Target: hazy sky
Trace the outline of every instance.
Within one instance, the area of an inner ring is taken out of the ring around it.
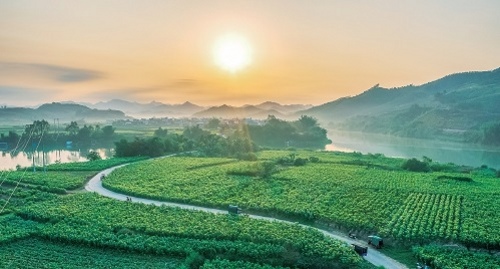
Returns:
[[[139,1],[117,0],[47,1],[0,0],[0,104],[17,105],[32,105],[44,102],[71,100],[92,102],[117,98],[146,102],[154,100],[169,103],[193,102],[201,105],[258,103],[269,100],[285,103],[301,103],[320,104],[345,96],[355,95],[378,83],[386,87],[425,83],[451,73],[474,70],[490,70],[500,67],[500,1],[496,0],[383,0],[377,1],[365,0],[283,1],[263,0],[241,1],[149,0]],[[252,50],[251,64],[238,72],[228,72],[216,65],[212,57],[215,40],[228,33],[244,36]]]

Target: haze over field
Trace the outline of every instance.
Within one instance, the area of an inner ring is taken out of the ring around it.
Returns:
[[[172,104],[179,104],[188,101],[204,106],[227,104],[233,105],[256,104],[268,101],[275,101],[283,104],[300,103],[317,105],[343,97],[356,95],[378,83],[387,88],[411,84],[419,85],[453,73],[477,70],[492,70],[499,67],[500,59],[500,20],[498,14],[500,2],[492,0],[468,1],[325,1],[138,1],[134,2],[110,1],[21,1],[0,1],[0,104],[25,106],[57,101],[98,102],[117,98],[142,102],[157,101]]]

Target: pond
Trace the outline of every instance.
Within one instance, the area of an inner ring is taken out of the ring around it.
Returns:
[[[53,150],[42,152],[40,151],[32,153],[34,152],[10,152],[4,151],[0,153],[0,170],[16,169],[16,166],[26,167],[34,165],[40,167],[44,164],[52,164],[58,162],[62,163],[87,161],[86,156],[90,149],[81,150],[77,149],[73,150],[63,149],[60,150]],[[101,148],[99,149],[92,149],[93,151],[97,151],[103,159],[108,158],[113,156],[113,153],[111,149]]]
[[[488,147],[477,145],[459,143],[434,140],[396,137],[387,135],[348,132],[328,131],[328,135],[332,143],[326,146],[324,150],[334,151],[372,153],[380,153],[389,157],[412,158],[422,159],[424,155],[436,162],[447,163],[452,163],[477,167],[482,165],[486,165],[491,168],[500,169],[500,148]]]

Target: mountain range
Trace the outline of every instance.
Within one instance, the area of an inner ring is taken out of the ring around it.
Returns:
[[[3,124],[9,124],[14,125],[31,123],[35,120],[40,120],[44,119],[50,122],[55,119],[59,120],[61,122],[79,121],[92,122],[104,122],[128,118],[122,111],[109,109],[103,110],[93,109],[80,104],[58,103],[49,103],[41,105],[37,108],[13,107],[7,107],[5,106],[0,108],[0,118]]]
[[[273,115],[279,118],[295,118],[294,114],[298,111],[307,109],[312,107],[312,105],[295,104],[287,105],[282,105],[278,103],[269,101],[256,105],[245,105],[240,107],[230,106],[225,104],[220,106],[215,106],[193,114],[193,117],[209,118],[213,117],[220,118],[242,118],[265,119],[270,115]]]
[[[79,120],[90,122],[97,121],[101,122],[131,117],[140,118],[162,117],[245,118],[264,119],[271,115],[284,119],[295,119],[305,114],[317,118],[322,125],[332,129],[393,134],[403,136],[423,137],[427,138],[471,133],[477,135],[485,125],[500,122],[500,68],[490,71],[467,72],[454,74],[417,86],[411,85],[394,88],[386,88],[376,85],[356,96],[342,98],[316,106],[299,104],[285,105],[270,101],[255,105],[231,106],[226,104],[207,108],[188,102],[181,104],[166,104],[158,102],[143,103],[133,102],[117,99],[93,104],[68,102],[45,104],[37,108],[9,108],[5,106],[0,109],[0,117],[4,123],[29,123],[36,119],[53,119],[58,118],[62,121]]]
[[[132,102],[119,99],[114,99],[106,102],[99,102],[95,104],[85,104],[89,107],[99,109],[113,109],[122,111],[129,116],[137,118],[166,117],[189,117],[195,113],[204,109],[205,108],[188,102],[181,104],[166,104],[153,101],[149,103],[144,103]]]

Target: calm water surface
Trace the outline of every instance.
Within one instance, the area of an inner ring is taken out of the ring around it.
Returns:
[[[388,157],[415,158],[421,159],[424,155],[436,162],[447,163],[452,163],[477,167],[483,165],[497,169],[500,169],[500,148],[485,147],[467,144],[463,144],[454,142],[447,142],[432,140],[396,137],[385,135],[344,132],[329,131],[328,134],[333,143],[326,146],[326,150],[334,151],[372,153],[381,153]]]
[[[31,166],[34,161],[35,166],[43,167],[44,159],[46,164],[50,164],[58,162],[62,163],[75,162],[80,162],[87,161],[86,156],[88,154],[88,150],[83,151],[79,150],[51,150],[44,153],[40,152],[35,152],[34,154],[31,152],[20,152],[16,153],[8,152],[0,152],[0,170],[15,169],[18,164],[22,167]],[[108,158],[112,156],[112,153],[110,149],[92,149],[95,151],[99,152],[102,158]]]

